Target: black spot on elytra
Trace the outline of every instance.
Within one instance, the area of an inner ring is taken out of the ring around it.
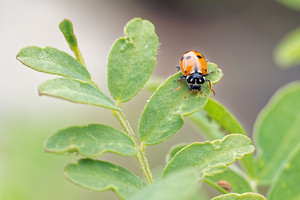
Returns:
[[[183,56],[181,59],[181,62],[184,58]]]
[[[191,56],[188,56],[184,59],[188,59],[187,60],[191,58]]]
[[[201,59],[202,57],[199,55],[197,55],[197,58]]]

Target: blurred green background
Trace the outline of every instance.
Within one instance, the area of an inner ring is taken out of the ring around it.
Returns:
[[[0,200],[79,199],[118,199],[112,192],[99,193],[83,189],[68,182],[63,175],[63,169],[66,163],[75,161],[79,158],[75,156],[60,156],[44,153],[43,143],[46,138],[61,129],[74,125],[84,125],[92,123],[102,123],[121,128],[109,110],[71,103],[47,97],[38,97],[37,86],[51,76],[39,73],[24,66],[15,59],[17,53],[23,47],[33,45],[42,47],[49,46],[71,53],[57,25],[66,17],[72,21],[86,64],[94,79],[107,95],[109,94],[106,84],[106,61],[110,47],[117,38],[123,35],[123,26],[134,17],[140,17],[148,19],[153,22],[160,40],[160,47],[154,76],[167,77],[176,72],[176,67],[183,52],[193,49],[200,51],[212,62],[216,63],[224,71],[224,77],[214,88],[216,93],[215,97],[232,111],[242,123],[250,134],[256,117],[258,113],[277,89],[286,83],[300,78],[300,68],[293,68],[286,70],[279,70],[273,60],[273,50],[276,44],[289,32],[299,26],[300,12],[288,8],[274,1],[254,0],[250,1],[230,0],[225,1],[207,0],[150,0],[146,1],[130,0],[72,0],[0,0],[0,105]],[[165,162],[165,156],[171,146],[177,143],[203,140],[191,125],[186,123],[179,133],[169,140],[158,145],[148,148],[148,155],[151,168],[159,173]],[[150,93],[144,91],[123,106],[131,125],[136,129],[141,113]],[[142,175],[134,158],[122,158],[109,153],[100,158],[111,161],[129,169],[139,175]]]

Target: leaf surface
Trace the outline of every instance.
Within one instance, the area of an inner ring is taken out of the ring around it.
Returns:
[[[198,169],[201,176],[203,178],[207,176],[211,176],[215,174],[220,173],[227,169],[227,166],[231,164],[236,160],[241,159],[247,154],[254,152],[254,147],[251,142],[249,138],[243,135],[239,134],[231,134],[226,136],[221,140],[216,140],[211,142],[195,143],[186,146],[176,153],[172,160],[168,163],[164,171],[163,176],[165,175],[183,168],[194,167]]]
[[[180,78],[181,73],[180,72],[168,78],[155,92],[150,99],[145,108],[141,117],[139,125],[139,136],[142,142],[147,145],[153,145],[164,141],[169,138],[173,135],[182,127],[183,123],[183,117],[191,114],[195,112],[204,107],[208,100],[210,96],[210,92],[208,82],[204,83],[202,87],[202,93],[194,94],[190,93],[187,85],[184,81],[180,90],[174,90],[180,85],[179,81],[175,81]],[[222,76],[222,72],[216,65],[209,63],[208,67],[208,71],[213,73],[208,78],[214,83],[218,82]]]
[[[246,135],[246,133],[243,127],[235,117],[231,114],[229,110],[220,103],[217,101],[211,98],[207,103],[204,109],[206,109],[205,110],[211,118],[218,122],[226,131],[227,129],[229,133],[238,133]]]
[[[228,167],[224,172],[216,174],[212,176],[211,176],[205,178],[207,179],[215,184],[218,184],[219,181],[225,181],[229,183],[232,192],[241,193],[253,191],[249,183],[244,176],[239,173],[232,168],[230,167]],[[178,152],[182,149],[188,145],[186,144],[179,144],[181,145],[174,146],[170,151],[167,158],[167,162],[171,161],[176,154]]]
[[[285,86],[277,91],[259,115],[255,123],[254,130],[254,138],[256,142],[258,155],[257,162],[257,173],[256,178],[262,182],[269,183],[284,164],[289,153],[300,143],[300,139],[299,135],[300,131],[300,100],[300,82],[294,82]]]
[[[120,199],[124,199],[135,193],[139,190],[143,188],[146,184],[136,176],[122,167],[106,162],[98,160],[86,159],[80,159],[77,164],[70,164],[66,166],[65,171],[65,176],[72,182],[82,187],[93,190],[98,191],[102,191],[111,190],[115,192]]]
[[[59,25],[59,27],[65,38],[70,47],[71,50],[73,51],[78,48],[78,45],[76,37],[73,31],[73,25],[70,20],[66,19],[62,21]]]
[[[116,110],[120,109],[116,107],[110,98],[106,96],[103,92],[96,88],[92,85],[87,83],[72,79],[62,78],[55,79],[49,80],[43,83],[39,87],[39,91],[40,95],[44,95],[51,96],[63,99],[77,103],[88,104],[107,108],[110,109]]]
[[[227,132],[228,134],[228,131],[223,131],[225,130],[221,128],[223,127],[213,119],[203,110],[200,110],[196,112],[189,116],[188,115],[189,122],[195,125],[196,129],[200,132],[207,138],[211,140],[220,139],[222,139]],[[209,99],[208,102],[209,103],[211,99]]]
[[[122,102],[126,102],[135,96],[142,88],[150,77],[155,66],[158,47],[158,38],[155,32],[155,29],[152,23],[147,20],[143,20],[139,18],[136,18],[127,23],[124,31],[125,37],[119,38],[113,45],[108,58],[108,87],[113,98]]]
[[[299,185],[300,175],[299,171],[300,167],[300,145],[298,145],[290,154],[287,159],[287,161],[283,167],[280,171],[273,183],[269,193],[268,198],[270,200],[281,200],[285,199],[292,200],[296,200],[300,199],[300,194]]]
[[[68,128],[60,131],[52,136],[47,140],[45,144],[45,148],[47,152],[58,153],[71,153],[76,152],[82,156],[91,157],[97,157],[101,155],[106,152],[112,152],[120,155],[127,156],[134,155],[138,152],[135,148],[134,142],[124,133],[116,129],[112,128],[108,126],[97,124],[93,124],[81,127],[77,126]]]
[[[246,131],[240,123],[234,116],[227,108],[217,101],[211,98],[210,98],[204,109],[207,113],[209,117],[216,121],[222,128],[228,131],[228,133],[238,133],[242,134],[247,135]],[[254,177],[255,171],[254,160],[252,155],[249,155],[244,157],[241,161],[242,164],[245,170],[250,177]],[[216,133],[218,132],[214,132],[212,133]]]
[[[136,194],[126,200],[164,200],[187,199],[191,199],[191,196],[197,191],[195,191],[199,178],[199,176],[195,170],[183,170],[166,177],[166,178],[156,181],[156,182],[149,186],[144,188],[136,193]]]
[[[71,21],[67,19],[64,19],[59,25],[59,27],[64,36],[66,40],[69,45],[70,49],[72,50],[75,55],[76,59],[84,65],[85,65],[80,51],[78,46],[77,39],[74,33],[73,29],[73,25]]]
[[[218,184],[219,181],[225,181],[229,183],[231,188],[231,192],[236,193],[240,193],[251,192],[253,191],[250,185],[250,184],[245,177],[236,171],[229,167],[224,172],[216,174],[215,175],[210,177],[206,177],[206,178],[216,184]]]
[[[240,194],[230,193],[232,194],[227,194],[216,197],[211,200],[265,200],[267,199],[263,196],[259,194],[253,193],[248,193]]]
[[[25,65],[37,71],[52,74],[59,75],[65,77],[79,80],[87,82],[91,82],[91,77],[89,73],[85,67],[81,63],[71,56],[66,53],[59,50],[51,47],[41,48],[35,46],[26,47],[21,49],[16,58]]]

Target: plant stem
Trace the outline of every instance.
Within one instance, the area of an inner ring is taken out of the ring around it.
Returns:
[[[113,113],[119,121],[122,126],[125,130],[128,135],[133,141],[138,152],[136,156],[138,162],[145,177],[147,183],[149,184],[153,183],[153,179],[151,171],[149,166],[148,161],[145,154],[145,146],[141,143],[139,143],[133,130],[122,111],[120,106],[120,102],[117,102],[117,105],[120,109],[120,111],[113,111]]]
[[[213,187],[219,191],[224,194],[228,194],[229,192],[220,186],[211,181],[207,179],[202,180],[209,185]]]

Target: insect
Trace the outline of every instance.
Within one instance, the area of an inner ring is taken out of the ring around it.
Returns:
[[[204,56],[200,53],[196,51],[192,50],[188,51],[189,52],[184,53],[180,61],[180,66],[176,66],[178,70],[180,70],[182,74],[179,80],[181,81],[180,86],[175,90],[177,90],[181,89],[182,83],[182,81],[186,81],[189,87],[191,93],[202,93],[201,91],[201,87],[207,80],[209,83],[209,87],[211,91],[215,94],[214,90],[211,88],[211,84],[209,80],[205,78],[205,77],[209,75],[207,67],[207,61]]]
[[[229,192],[231,192],[232,188],[230,183],[228,181],[224,180],[220,180],[217,182],[217,186],[218,185],[224,189]]]

